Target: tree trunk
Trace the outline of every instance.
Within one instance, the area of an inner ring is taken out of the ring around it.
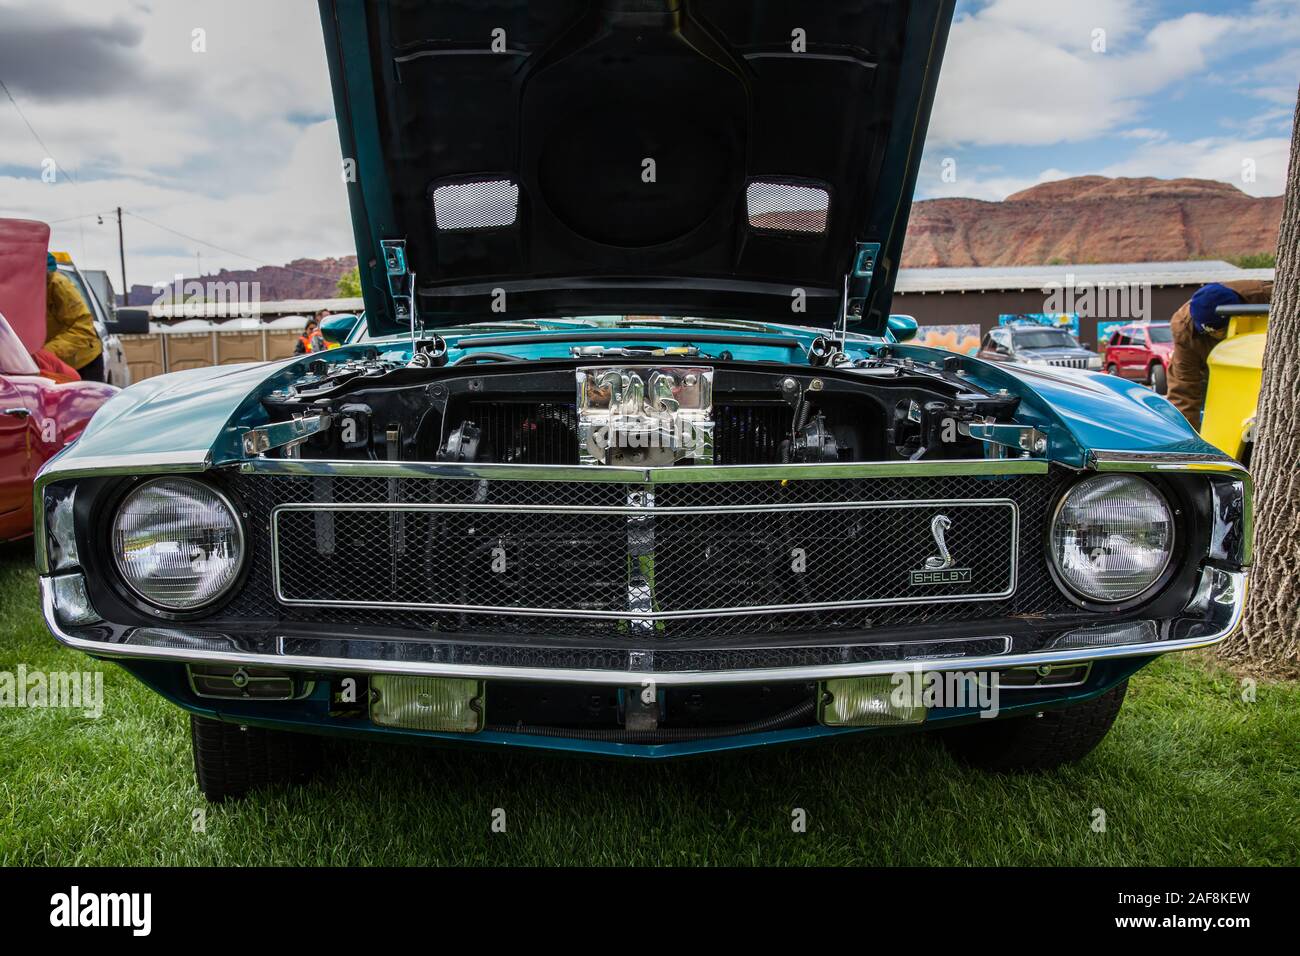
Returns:
[[[1298,101],[1287,179],[1287,188],[1279,232],[1275,280],[1256,423],[1252,470],[1255,481],[1255,555],[1243,632],[1219,647],[1222,657],[1275,673],[1293,673],[1300,668],[1300,105]]]

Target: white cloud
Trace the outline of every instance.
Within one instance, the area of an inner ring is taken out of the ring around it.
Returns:
[[[1291,36],[1285,42],[1296,44],[1278,56],[1251,65],[1233,81],[1234,86],[1243,93],[1288,110],[1293,109],[1296,103],[1297,87],[1300,83],[1300,36]],[[1300,34],[1299,26],[1295,33]]]
[[[205,271],[227,268],[255,268],[258,262],[176,236],[150,224],[146,219],[266,263],[279,264],[295,258],[335,256],[353,251],[345,189],[340,177],[340,153],[335,122],[330,120],[300,129],[282,162],[244,192],[233,196],[213,196],[194,191],[188,184],[171,185],[125,178],[46,184],[35,178],[0,177],[0,193],[5,199],[4,215],[53,221],[51,246],[68,249],[82,266],[108,269],[115,278],[118,274],[117,233],[111,210],[120,205],[140,217],[126,216],[127,280],[133,284],[168,280],[178,272],[193,275],[196,251],[201,252]],[[104,213],[102,226],[86,213]]]
[[[1117,57],[1115,82],[1118,92],[1128,89],[1132,93],[1141,95],[1164,91],[1181,79],[1204,72],[1212,51],[1222,53],[1216,45],[1238,27],[1233,18],[1190,13],[1180,17],[1155,24],[1147,35],[1144,45],[1129,55]]]
[[[1127,159],[1109,165],[1100,171],[1105,176],[1154,176],[1162,178],[1198,178],[1228,182],[1253,196],[1275,196],[1284,193],[1290,145],[1289,137],[1249,139],[1208,137],[1188,142],[1164,139],[1141,144]],[[1243,179],[1243,171],[1249,169],[1253,172],[1254,182]]]
[[[73,95],[49,80],[61,67],[35,56],[0,66],[0,78],[6,80],[46,147],[38,144],[9,102],[0,98],[0,175],[0,215],[55,221],[52,244],[72,251],[82,265],[117,272],[117,226],[108,214],[101,226],[92,214],[119,207],[197,238],[276,265],[298,257],[342,255],[353,251],[337,134],[333,109],[318,12],[312,0],[234,0],[141,4],[135,0],[99,0],[93,5],[60,0],[39,3],[0,0],[0,19],[42,38],[63,25],[66,43],[85,51],[99,81]],[[143,283],[193,273],[198,249],[205,269],[254,267],[257,263],[165,232],[130,216],[125,221],[128,281]],[[54,185],[41,181],[41,165],[48,151],[64,167]],[[200,30],[205,52],[195,52],[195,30]],[[130,82],[116,82],[118,73],[130,75]]]
[[[1108,44],[1127,39],[1140,31],[1140,23],[1147,13],[1147,4],[1138,0],[1089,0],[1083,4],[1076,0],[996,0],[977,13],[977,18],[991,25],[1032,34],[1069,49],[1087,52],[1092,50],[1094,30],[1105,30]]]
[[[1138,127],[1122,131],[1117,134],[1120,138],[1148,141],[1160,141],[1168,138],[1168,133],[1160,129],[1145,127]]]
[[[79,170],[100,168],[119,172],[131,167],[154,170],[162,174],[212,150],[212,143],[201,122],[189,116],[161,110],[127,96],[115,96],[101,100],[53,104],[23,103],[23,113],[32,124],[52,157],[76,178]],[[37,177],[47,153],[32,135],[7,100],[0,111],[0,166],[12,166],[30,170]]]
[[[1130,103],[1115,96],[1097,80],[1100,64],[1089,60],[1100,56],[1080,53],[1046,41],[1039,35],[977,16],[954,24],[942,70],[929,132],[930,145],[1044,144],[1085,139],[1126,119],[1131,113]]]
[[[1064,179],[1073,174],[1055,168],[1044,169],[1035,175],[1021,176],[1007,174],[1002,168],[958,163],[949,169],[956,175],[949,179],[944,176],[943,158],[932,158],[928,155],[923,161],[918,177],[917,199],[954,198],[966,198],[991,201],[999,201],[1012,194],[1042,183]]]
[[[1293,117],[1294,102],[1286,106],[1265,109],[1240,118],[1231,117],[1225,118],[1220,122],[1221,126],[1238,134],[1252,139],[1276,132],[1288,134]]]
[[[39,179],[44,154],[7,100],[0,98],[0,214],[56,221],[53,239],[86,266],[117,272],[116,228],[109,215],[100,226],[92,215],[118,206],[193,236],[268,262],[349,253],[353,248],[337,140],[333,111],[318,12],[314,0],[1,0],[0,71],[50,151],[81,183],[46,184]],[[1009,168],[1014,146],[1072,143],[1114,136],[1132,155],[1099,171],[1122,175],[1204,176],[1236,183],[1256,195],[1279,192],[1285,170],[1286,132],[1300,68],[1300,9],[1294,0],[1254,0],[1233,16],[1191,14],[1155,21],[1153,0],[992,0],[953,25],[918,195],[997,198],[1068,174],[1059,169]],[[1152,96],[1177,96],[1183,78],[1216,69],[1247,105],[1232,118],[1208,117],[1220,136],[1178,143],[1160,129],[1160,117],[1147,117]],[[145,283],[194,270],[195,250],[202,250],[204,269],[249,267],[253,263],[127,218],[128,279]],[[965,145],[997,146],[1001,165],[962,165],[955,182],[944,183],[936,164]],[[18,27],[90,52],[74,75],[39,42],[15,46]],[[1257,183],[1239,182],[1243,158],[1256,161]],[[1107,53],[1093,53],[1094,29],[1106,30]],[[195,29],[202,30],[206,53],[193,52]],[[1041,164],[1070,162],[1064,149]],[[43,52],[16,58],[13,50]]]
[[[1212,60],[1230,50],[1244,62],[1260,44],[1274,43],[1300,29],[1300,11],[1265,0],[1238,17],[1190,13],[1150,24],[1150,10],[1140,0],[1098,0],[1084,4],[1071,0],[998,0],[953,24],[929,133],[931,145],[1046,145],[1090,140],[1142,118],[1152,95],[1176,96],[1179,82],[1203,73]],[[1105,52],[1096,52],[1094,30],[1104,30]],[[1260,82],[1259,89],[1275,89]]]

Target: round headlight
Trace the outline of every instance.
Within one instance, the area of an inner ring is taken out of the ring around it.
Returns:
[[[220,598],[236,581],[244,558],[244,541],[239,518],[226,498],[210,486],[192,479],[168,477],[149,481],[132,490],[121,503],[112,525],[112,549],[118,570],[126,584],[145,601],[171,611],[191,611],[205,606]]]
[[[1082,598],[1111,603],[1128,600],[1142,594],[1159,580],[1171,560],[1174,535],[1173,515],[1165,499],[1153,485],[1138,476],[1116,474],[1093,476],[1072,486],[1059,505],[1051,528],[1050,547],[1052,560],[1062,580]]]

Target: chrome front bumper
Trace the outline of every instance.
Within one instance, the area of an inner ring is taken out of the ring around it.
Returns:
[[[902,651],[892,659],[800,666],[715,670],[654,670],[652,654],[631,656],[632,665],[623,670],[465,664],[438,660],[436,643],[363,637],[326,637],[283,631],[236,635],[184,625],[117,628],[99,625],[67,626],[59,616],[52,577],[40,577],[42,608],[49,629],[61,643],[99,658],[246,665],[323,673],[396,674],[500,680],[611,685],[638,684],[649,680],[660,686],[705,685],[801,681],[895,673],[901,670],[974,671],[1150,656],[1217,644],[1238,628],[1246,599],[1247,573],[1226,571],[1208,566],[1203,569],[1199,588],[1181,616],[1166,621],[1139,620],[1082,628],[1064,634],[1045,649],[1030,652],[950,656],[925,652],[909,657],[905,641],[887,645]],[[925,640],[916,645],[942,644],[943,640]]]

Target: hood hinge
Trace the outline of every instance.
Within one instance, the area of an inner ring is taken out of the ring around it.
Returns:
[[[857,242],[852,268],[844,278],[844,289],[839,317],[836,326],[836,336],[842,346],[847,338],[847,332],[850,319],[861,319],[882,245],[877,242]]]
[[[1044,456],[1049,448],[1046,434],[1034,427],[1014,424],[968,422],[959,424],[958,431],[973,439],[989,444],[995,445],[1031,456]]]
[[[408,269],[405,239],[398,240],[381,240],[389,294],[396,319],[409,325],[412,348],[414,355],[418,324],[416,297],[416,275]]]
[[[332,417],[328,412],[307,414],[295,414],[290,420],[265,424],[246,430],[241,437],[244,454],[249,457],[265,456],[268,451],[284,448],[286,457],[296,457],[296,449],[308,439],[330,428]]]

